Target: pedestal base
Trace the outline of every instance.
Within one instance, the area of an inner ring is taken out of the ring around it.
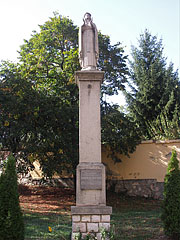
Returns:
[[[108,232],[110,229],[110,216],[112,213],[112,208],[108,206],[73,206],[72,208],[71,206],[72,220],[72,238],[70,239],[74,240],[78,233],[81,233],[83,238],[85,238],[88,233],[92,234],[93,235],[98,239],[96,240],[101,240],[101,236],[100,231],[103,228],[107,230]]]
[[[106,198],[105,179],[106,179],[105,172],[105,166],[101,163],[86,163],[84,162],[79,164],[77,167],[77,177],[76,202],[76,206],[105,206],[106,204]]]

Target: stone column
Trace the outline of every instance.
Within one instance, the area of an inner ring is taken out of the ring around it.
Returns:
[[[110,216],[113,208],[106,206],[106,187],[105,183],[106,179],[105,172],[105,166],[101,162],[101,135],[100,112],[100,86],[104,76],[104,72],[100,71],[85,71],[80,71],[76,72],[76,78],[79,88],[79,164],[77,167],[77,179],[76,202],[76,206],[71,206],[72,220],[72,240],[74,240],[76,234],[80,231],[84,238],[88,232],[92,232],[98,239],[101,239],[100,234],[100,228],[110,229]]]

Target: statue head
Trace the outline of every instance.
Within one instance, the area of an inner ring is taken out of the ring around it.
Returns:
[[[91,14],[87,12],[84,14],[84,19],[83,20],[85,25],[87,25],[92,22]]]

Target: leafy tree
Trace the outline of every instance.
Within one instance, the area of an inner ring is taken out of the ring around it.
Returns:
[[[178,77],[178,73],[173,71],[173,65],[172,63],[167,67],[166,59],[163,55],[162,39],[158,41],[157,37],[150,34],[148,30],[145,30],[144,34],[140,34],[139,47],[132,47],[132,60],[130,63],[130,79],[128,84],[131,90],[127,91],[126,96],[129,112],[141,130],[143,138],[148,139],[154,138],[169,137],[168,125],[175,125],[171,122],[175,120],[178,127],[180,126],[179,115],[177,109],[180,103],[180,83]],[[174,135],[171,137],[175,138],[178,137]]]
[[[140,142],[140,134],[134,123],[132,119],[119,110],[119,106],[117,105],[110,106],[105,106],[105,108],[102,104],[101,114],[102,118],[102,124],[101,122],[102,130],[102,141],[103,145],[108,149],[109,155],[114,161],[115,162],[120,162],[121,160],[117,154],[121,154],[129,156],[129,153],[131,153],[135,151],[136,147]]]
[[[78,29],[69,18],[63,17],[55,13],[54,17],[50,18],[45,24],[40,26],[40,32],[33,32],[32,37],[21,46],[19,60],[21,61],[17,65],[5,62],[1,64],[0,73],[0,102],[1,106],[0,127],[1,132],[0,136],[3,147],[7,147],[13,152],[17,154],[21,153],[21,158],[30,163],[35,159],[39,160],[43,171],[47,176],[52,176],[54,172],[60,173],[64,169],[68,170],[70,173],[74,173],[79,159],[78,154],[78,88],[75,82],[74,76],[76,71],[80,69],[78,58]],[[124,149],[120,150],[123,146],[112,145],[112,155],[116,147],[118,151],[122,151],[126,153],[130,150],[134,149],[137,143],[138,136],[134,135],[136,141],[129,140],[127,133],[119,134],[119,130],[118,120],[112,124],[108,124],[114,120],[110,117],[111,113],[116,112],[116,117],[120,122],[122,117],[124,122],[130,122],[124,115],[119,113],[117,108],[108,104],[105,100],[105,95],[110,95],[117,94],[118,90],[123,89],[128,71],[126,65],[127,56],[124,56],[124,51],[120,44],[111,45],[109,37],[99,33],[99,38],[100,56],[98,66],[99,69],[105,71],[105,79],[102,85],[102,95],[101,99],[103,122],[103,128],[106,128],[106,124],[115,129],[111,131],[111,139],[121,137]],[[103,143],[111,146],[110,138],[102,128]],[[108,117],[104,116],[108,113]],[[128,146],[132,143],[132,147]]]
[[[0,97],[2,105],[1,112],[1,135],[0,137],[2,145],[18,155],[21,160],[25,158],[25,163],[31,166],[31,162],[35,159],[39,160],[42,166],[44,173],[50,176],[56,171],[60,173],[67,164],[70,164],[67,169],[71,172],[73,167],[75,168],[76,161],[71,160],[72,155],[76,159],[78,159],[78,108],[77,101],[74,107],[68,103],[63,102],[66,100],[64,96],[55,97],[36,90],[31,82],[22,79],[21,70],[14,66],[5,64],[5,70],[0,72],[5,75],[1,85],[2,87]],[[11,78],[11,72],[14,75]],[[75,119],[74,125],[72,119]],[[16,71],[16,75],[12,72]],[[18,167],[22,167],[21,163]]]
[[[102,96],[108,95],[111,96],[116,94],[117,95],[119,90],[124,90],[125,88],[125,83],[127,82],[128,70],[126,63],[127,59],[127,56],[124,56],[124,50],[120,42],[114,45],[110,45],[110,37],[102,34],[99,31],[99,47],[100,49],[98,66],[99,70],[104,71],[105,73],[104,79],[103,83],[101,87],[101,92]],[[106,105],[106,100],[105,103]]]
[[[180,175],[179,162],[177,159],[177,154],[175,150],[174,151],[173,149],[171,158],[169,164],[168,163],[167,173],[165,177],[164,186],[164,197],[162,211],[163,209],[162,215],[162,219],[164,226],[164,230],[166,235],[171,237],[174,239],[179,239],[180,237]]]
[[[7,160],[6,166],[4,171],[3,172],[0,176],[0,239],[3,240],[23,240],[24,238],[24,227],[23,218],[19,203],[19,199],[17,181],[17,176],[15,166],[15,158],[11,155],[10,155]]]

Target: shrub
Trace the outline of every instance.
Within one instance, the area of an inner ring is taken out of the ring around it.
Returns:
[[[1,175],[0,178],[0,240],[23,240],[24,238],[24,227],[23,218],[19,203],[18,186],[17,181],[17,177],[15,163],[15,159],[11,154],[8,158]]]
[[[162,219],[164,227],[164,231],[166,235],[171,237],[175,240],[176,239],[180,239],[180,175],[179,162],[177,159],[177,154],[175,150],[174,151],[173,149],[171,158],[169,164],[168,163],[167,173],[164,180],[164,197],[162,209]]]

